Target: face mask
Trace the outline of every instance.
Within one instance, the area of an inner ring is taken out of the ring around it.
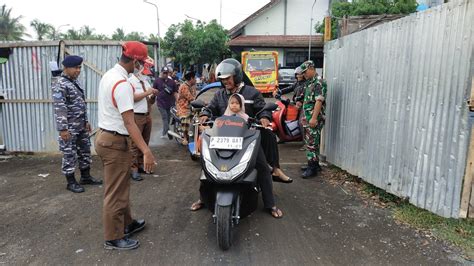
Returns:
[[[138,70],[136,67],[137,64],[135,64],[135,66],[133,74],[136,75],[140,74],[144,69],[144,65],[140,64],[137,65],[139,65]]]

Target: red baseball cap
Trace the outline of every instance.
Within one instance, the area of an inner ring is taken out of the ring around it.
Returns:
[[[146,65],[152,66],[154,65],[154,61],[149,55],[145,61],[144,60],[145,64]]]
[[[145,61],[148,57],[148,53],[146,45],[140,42],[136,41],[127,41],[122,44],[122,53],[127,57],[138,60],[143,61]]]
[[[149,76],[147,75],[152,75],[152,71],[151,73],[150,68],[146,63],[142,72],[142,74]]]

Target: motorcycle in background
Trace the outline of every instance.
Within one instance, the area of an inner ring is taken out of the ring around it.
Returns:
[[[289,99],[282,99],[281,96],[276,97],[278,101],[275,103],[279,106],[272,114],[272,130],[278,138],[278,142],[281,143],[285,142],[302,141],[303,137],[300,126],[299,118],[299,114],[300,110],[296,105],[292,104]]]
[[[206,105],[204,101],[198,99],[200,95],[212,89],[217,88],[222,86],[220,82],[217,82],[206,85],[197,93],[195,100],[191,104],[191,122],[189,126],[187,134],[188,136],[188,141],[187,148],[192,160],[198,160],[201,156],[199,148],[199,126],[201,125],[199,122],[199,115],[202,108]],[[180,117],[177,116],[176,111],[176,107],[171,107],[170,129],[168,132],[168,136],[172,139],[174,138],[176,142],[181,146],[185,137],[185,133],[183,130]]]

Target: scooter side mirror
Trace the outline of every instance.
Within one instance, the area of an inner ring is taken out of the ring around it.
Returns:
[[[198,109],[202,108],[206,106],[205,102],[199,99],[192,101],[191,104],[192,107]]]
[[[277,109],[278,107],[278,105],[274,103],[266,103],[264,107],[260,111],[256,113],[255,117],[258,117],[259,114],[264,111],[273,111]]]
[[[277,109],[278,107],[279,106],[275,103],[266,103],[264,107],[260,112],[263,111],[273,111]]]

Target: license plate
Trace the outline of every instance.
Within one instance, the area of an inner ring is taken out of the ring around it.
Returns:
[[[238,150],[242,149],[243,137],[211,137],[210,140],[210,144],[209,148],[214,149],[234,149]]]

